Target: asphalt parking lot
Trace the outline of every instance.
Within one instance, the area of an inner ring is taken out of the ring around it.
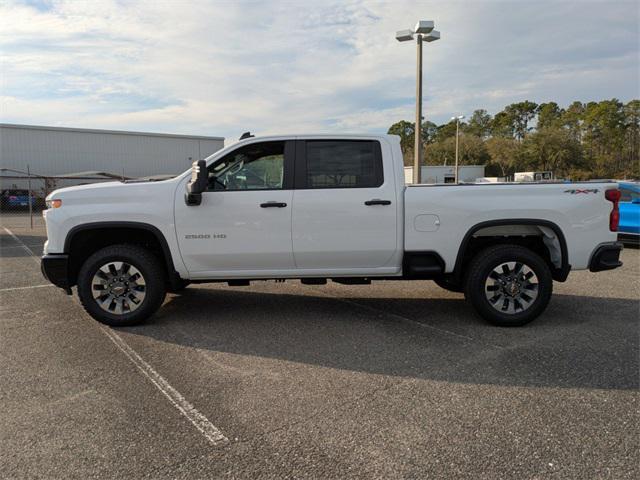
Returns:
[[[44,235],[40,221],[32,231],[21,218],[4,216],[0,230],[0,478],[537,478],[639,478],[638,455],[640,445],[639,376],[640,250],[623,251],[623,269],[595,274],[577,271],[566,284],[556,284],[555,295],[545,315],[523,329],[501,329],[484,324],[458,294],[448,293],[430,282],[380,282],[370,286],[306,286],[296,282],[258,282],[249,287],[195,285],[181,295],[169,295],[162,310],[145,326],[112,330],[100,326],[84,313],[76,298],[48,285],[38,271]]]

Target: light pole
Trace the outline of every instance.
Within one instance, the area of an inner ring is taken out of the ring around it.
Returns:
[[[440,32],[433,30],[434,26],[434,21],[417,21],[414,30],[404,30],[396,32],[396,39],[401,42],[413,40],[415,35],[417,46],[416,90],[416,118],[414,132],[415,137],[414,150],[413,184],[417,184],[421,182],[421,172],[422,158],[423,154],[422,149],[421,129],[422,113],[422,41],[431,42],[440,39]]]
[[[451,121],[456,121],[456,132],[455,155],[455,162],[454,181],[456,185],[459,181],[459,176],[458,178],[459,172],[459,128],[460,120],[465,118],[464,114],[456,117],[451,117]]]

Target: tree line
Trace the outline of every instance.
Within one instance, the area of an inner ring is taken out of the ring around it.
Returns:
[[[483,109],[475,110],[468,120],[460,123],[459,160],[461,165],[486,165],[486,176],[508,177],[517,171],[553,171],[556,177],[577,180],[613,178],[620,179],[640,179],[640,100],[632,100],[625,104],[617,99],[584,103],[575,101],[564,109],[554,102],[537,104],[528,100],[511,104],[493,116]],[[425,165],[452,165],[455,160],[456,121],[438,125],[427,120],[422,126]],[[413,165],[415,123],[401,120],[390,127],[388,133],[400,136],[405,165]]]

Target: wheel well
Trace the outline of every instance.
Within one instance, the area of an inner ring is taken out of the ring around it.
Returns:
[[[138,227],[101,227],[85,229],[73,233],[65,248],[69,255],[69,278],[71,287],[76,284],[78,272],[86,259],[99,250],[108,246],[118,244],[129,244],[141,246],[155,255],[160,261],[167,274],[167,278],[171,278],[173,271],[171,264],[171,259],[166,256],[162,243],[153,231]]]
[[[567,254],[565,240],[558,228],[552,224],[548,223],[537,224],[531,223],[499,224],[480,226],[470,231],[464,239],[459,256],[456,262],[454,277],[461,281],[468,264],[475,255],[485,248],[498,244],[515,244],[528,248],[542,257],[549,266],[555,279],[561,281],[565,280],[570,267],[567,263]]]

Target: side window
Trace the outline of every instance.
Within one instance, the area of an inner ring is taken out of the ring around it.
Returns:
[[[307,140],[306,145],[306,187],[311,189],[330,188],[374,188],[380,186],[383,182],[383,172],[380,145],[378,141]]]
[[[209,177],[208,191],[214,191],[226,190],[230,191],[245,190],[271,190],[283,188],[284,172],[284,159],[285,141],[269,142],[250,144],[237,149],[217,161],[208,167]]]

